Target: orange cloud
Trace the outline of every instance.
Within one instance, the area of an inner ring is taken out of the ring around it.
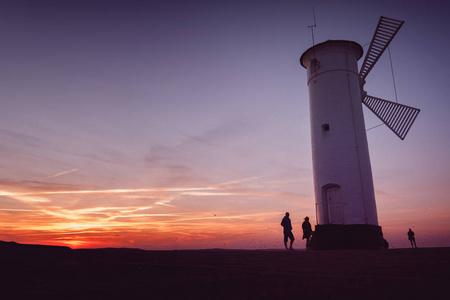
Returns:
[[[133,244],[149,249],[218,247],[252,247],[241,239],[242,237],[260,240],[266,235],[272,235],[281,230],[277,227],[270,227],[278,222],[283,213],[272,209],[274,198],[278,201],[298,201],[299,195],[260,189],[261,184],[253,182],[261,178],[255,177],[202,187],[116,189],[86,190],[82,189],[70,190],[32,190],[27,186],[9,186],[0,191],[0,197],[7,198],[10,203],[15,203],[18,207],[0,208],[0,226],[5,228],[0,237],[20,237],[19,242],[44,243],[55,245],[65,245],[76,248],[82,247],[129,246],[129,241],[134,240]],[[242,202],[239,206],[233,205],[235,201]],[[25,204],[26,208],[19,208]]]

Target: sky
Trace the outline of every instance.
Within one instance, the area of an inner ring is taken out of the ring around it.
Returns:
[[[418,247],[450,247],[450,162],[449,111],[449,75],[450,23],[446,1],[325,1],[255,1],[114,1],[0,0],[0,240],[37,244],[62,245],[74,248],[127,247],[155,250],[221,248],[230,249],[270,249],[283,247],[281,219],[289,210],[296,238],[295,247],[302,250],[301,221],[309,215],[312,226],[316,224],[312,171],[308,94],[305,69],[299,63],[300,55],[312,45],[313,6],[315,14],[314,42],[318,43],[331,39],[347,39],[361,44],[366,52],[380,15],[406,21],[389,48],[368,76],[365,88],[371,95],[419,108],[421,112],[405,140],[401,141],[384,125],[367,131],[380,225],[391,248],[409,248],[408,227],[415,232]],[[364,107],[366,127],[371,128],[382,123]]]

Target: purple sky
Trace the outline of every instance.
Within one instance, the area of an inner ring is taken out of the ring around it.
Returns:
[[[449,8],[445,1],[305,1],[160,1],[33,1],[0,1],[0,105],[0,239],[22,242],[60,243],[75,246],[129,246],[153,249],[200,248],[212,247],[269,248],[281,247],[282,232],[279,223],[285,211],[291,211],[295,233],[300,237],[299,224],[307,214],[315,225],[306,71],[299,64],[299,56],[313,44],[308,26],[313,24],[312,6],[316,14],[315,43],[331,39],[348,39],[360,43],[366,51],[380,15],[406,21],[390,47],[399,102],[422,110],[405,140],[401,141],[383,125],[367,132],[368,136],[380,224],[392,247],[408,247],[406,232],[411,227],[416,233],[418,246],[450,246],[449,156],[450,140],[447,128],[450,124],[448,93],[450,34]],[[371,95],[395,101],[389,56],[386,52],[367,78],[366,90]],[[381,123],[365,108],[366,128],[375,126]]]

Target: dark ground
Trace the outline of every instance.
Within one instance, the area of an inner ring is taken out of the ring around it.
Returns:
[[[74,250],[63,247],[37,246],[0,242],[0,299],[423,299],[447,299],[450,287],[450,248],[397,249],[385,250],[290,251],[250,250],[147,251],[136,249],[94,249]]]

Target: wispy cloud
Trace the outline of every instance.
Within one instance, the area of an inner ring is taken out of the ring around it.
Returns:
[[[68,174],[72,173],[77,171],[79,169],[72,169],[70,170],[64,171],[48,176],[40,178],[39,179],[43,180],[52,178],[57,177]]]
[[[224,230],[230,235],[240,236],[246,228],[258,233],[262,229],[258,227],[267,222],[274,223],[280,213],[272,210],[267,211],[267,206],[270,202],[264,200],[274,198],[281,199],[295,197],[290,195],[284,195],[280,192],[261,189],[265,185],[259,181],[264,177],[249,177],[224,182],[217,184],[212,183],[203,186],[152,188],[101,189],[30,190],[28,185],[14,187],[11,182],[6,189],[0,190],[0,196],[26,203],[30,208],[10,205],[11,209],[0,207],[0,215],[2,215],[2,225],[10,224],[6,231],[31,239],[41,235],[41,240],[51,239],[56,243],[63,243],[73,246],[98,245],[103,238],[111,243],[119,236],[127,236],[126,240],[143,241],[153,242],[148,236],[158,236],[158,239],[176,239],[177,243],[197,243],[202,239],[214,241],[225,237]],[[216,201],[221,198],[228,199],[240,199],[241,203],[238,210],[227,201]],[[266,204],[258,208],[244,203],[257,199]],[[18,214],[28,217],[18,219],[13,216]],[[23,190],[20,192],[13,192],[9,190]],[[253,225],[246,224],[253,221]],[[261,228],[268,228],[265,224]],[[179,234],[183,232],[183,239]]]
[[[212,143],[206,139],[198,136],[193,136],[180,133],[179,133],[180,135],[189,139],[206,145],[211,146],[217,147],[218,146]]]
[[[15,131],[14,130],[0,129],[0,136],[2,140],[3,143],[18,144],[24,146],[35,148],[35,147],[39,148],[43,148],[45,145],[44,141],[34,136],[27,134]]]

